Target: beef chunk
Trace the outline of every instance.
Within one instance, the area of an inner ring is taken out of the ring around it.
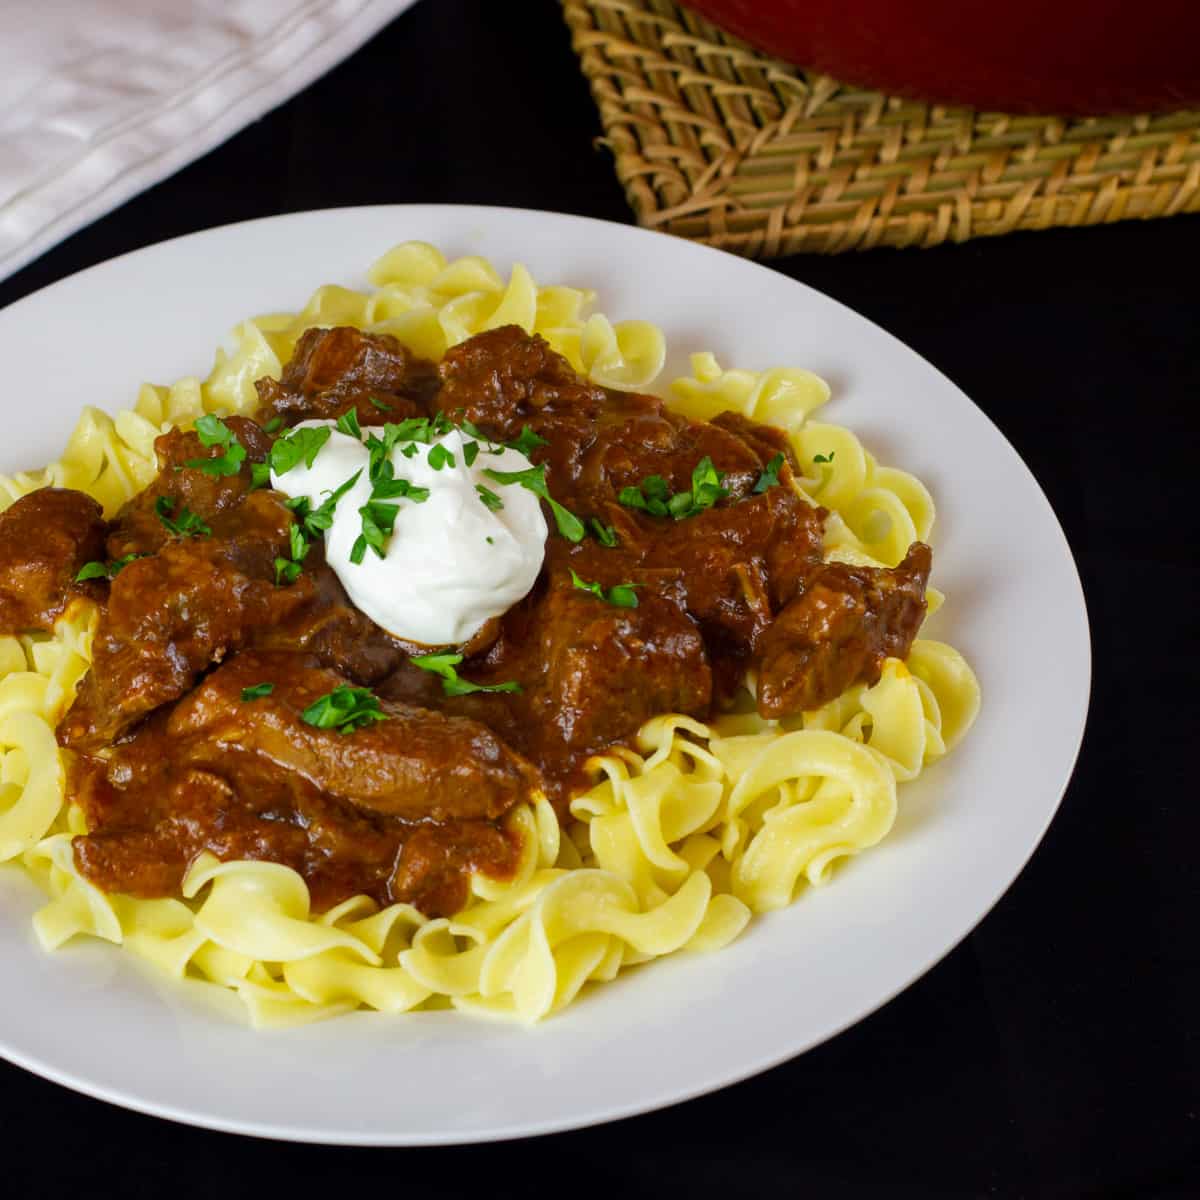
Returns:
[[[104,559],[104,525],[100,504],[79,491],[44,487],[21,498],[0,515],[0,634],[13,634],[26,630],[51,631],[56,620],[65,610],[78,571],[88,561]]]
[[[349,681],[301,656],[250,651],[237,656],[211,676],[174,709],[167,727],[168,737],[189,740],[188,762],[218,768],[229,754],[252,754],[313,783],[322,793],[382,816],[442,821],[496,818],[541,787],[537,772],[489,730],[476,722],[390,701],[382,701],[386,718],[347,734],[306,724],[300,714],[311,704]],[[243,689],[265,682],[275,685],[269,696],[247,703],[240,700]]]
[[[822,564],[811,572],[798,594],[782,611],[760,640],[757,695],[759,712],[765,717],[775,718],[819,708],[855,683],[877,683],[886,657],[906,658],[926,611],[925,592],[931,567],[930,547],[920,542],[912,544],[905,559],[894,569],[875,569],[835,563]]]
[[[164,496],[171,502],[171,512],[177,517],[185,508],[209,525],[238,505],[252,487],[252,465],[266,461],[272,440],[255,422],[246,418],[230,416],[224,422],[247,452],[238,472],[231,476],[217,476],[185,464],[190,461],[220,458],[226,451],[220,446],[205,447],[194,431],[172,430],[160,436],[154,444],[161,472],[150,486],[130,501],[118,515],[108,539],[107,547],[109,558],[118,559],[133,554],[152,554],[166,544],[173,536],[159,517],[155,507]]]
[[[635,393],[610,393],[602,413],[590,428],[554,409],[532,426],[549,439],[550,485],[576,494],[609,495],[615,498],[626,486],[641,486],[649,476],[664,478],[671,494],[692,490],[694,470],[707,458],[721,475],[726,495],[719,503],[731,504],[749,495],[760,477],[764,463],[757,450],[739,435],[712,423],[692,421],[667,409],[659,398]]]
[[[297,593],[295,607],[280,615],[278,622],[255,629],[249,636],[249,645],[264,651],[289,650],[313,656],[323,665],[344,674],[354,683],[364,685],[373,684],[395,670],[404,657],[402,649],[395,639],[353,606],[334,572],[325,562],[320,544],[314,544],[304,564],[304,572],[290,588]]]
[[[648,718],[659,713],[676,712],[698,716],[707,715],[712,695],[712,676],[700,631],[675,597],[647,588],[639,589],[638,608],[618,608],[572,586],[569,577],[555,582],[536,611],[533,628],[540,640],[540,678],[529,683],[534,717],[543,738],[577,752],[599,750],[632,737]],[[613,576],[602,583],[606,588],[623,581]]]
[[[727,411],[716,414],[711,420],[711,424],[737,437],[754,450],[760,462],[764,466],[781,453],[792,472],[799,474],[799,467],[795,452],[787,435],[782,429],[762,424],[735,412]]]
[[[410,353],[392,336],[364,333],[350,326],[308,330],[302,335],[278,382],[267,377],[255,382],[261,403],[257,415],[263,423],[278,416],[289,426],[308,419],[333,419],[353,409],[363,427],[423,415],[427,400],[437,385],[435,365]],[[387,407],[381,408],[371,401],[376,400]]]
[[[437,367],[442,387],[436,398],[436,406],[456,421],[461,415],[483,428],[489,435],[502,439],[518,436],[523,426],[548,405],[568,408],[582,414],[603,405],[604,391],[580,379],[565,358],[555,352],[541,336],[527,334],[520,326],[510,325],[479,334],[450,349]]]
[[[794,595],[800,577],[820,560],[825,510],[816,509],[784,487],[777,487],[727,507],[716,507],[679,522],[666,523],[661,519],[641,519],[646,545],[644,562],[648,567],[677,569],[683,581],[687,608],[707,632],[719,632],[729,649],[743,657],[754,649],[773,612]]]
[[[98,747],[120,735],[150,711],[183,695],[202,671],[248,641],[256,629],[282,623],[302,607],[309,594],[305,589],[277,587],[274,582],[274,558],[288,554],[291,514],[278,494],[261,491],[252,493],[207,536],[171,539],[156,555],[133,561],[115,578],[94,644],[93,666],[59,728],[60,742],[77,750]]]
[[[378,760],[392,753],[376,733],[372,752],[353,744],[368,731],[345,735],[296,726],[295,706],[263,712],[266,700],[242,701],[239,688],[268,674],[277,681],[278,697],[297,699],[295,673],[311,670],[311,660],[292,655],[246,656],[240,681],[230,679],[238,658],[217,672],[174,713],[162,709],[101,758],[79,757],[72,771],[73,797],[85,812],[89,833],[73,842],[80,873],[106,891],[149,897],[177,894],[191,862],[205,850],[222,860],[263,860],[284,864],[304,875],[317,911],[356,893],[368,893],[381,904],[408,899],[431,915],[450,915],[467,901],[469,875],[477,869],[503,875],[514,864],[517,848],[496,823],[484,820],[435,820],[423,813],[414,821],[390,817],[323,791],[305,769],[315,766],[320,780],[344,781],[348,770],[367,789],[388,773]],[[406,736],[403,754],[408,765],[430,744]],[[313,687],[333,686],[338,678],[318,671]],[[285,746],[292,736],[300,743],[294,759]],[[490,782],[486,766],[477,775]],[[447,721],[432,717],[439,730]]]
[[[475,336],[449,350],[439,368],[443,386],[435,404],[454,419],[466,418],[497,439],[514,438],[526,424],[550,443],[533,451],[532,460],[547,467],[547,484],[555,498],[585,512],[599,512],[616,500],[623,487],[641,485],[648,477],[661,476],[671,494],[691,490],[693,471],[707,458],[723,477],[723,508],[751,496],[768,462],[781,452],[787,464],[779,476],[789,493],[795,460],[785,434],[732,413],[711,422],[693,421],[671,410],[656,396],[598,388],[576,375],[569,363],[538,336],[530,336],[517,326],[507,326]]]

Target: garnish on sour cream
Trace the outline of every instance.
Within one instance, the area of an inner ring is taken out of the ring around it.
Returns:
[[[548,528],[536,493],[524,487],[498,487],[488,471],[503,473],[529,471],[529,457],[515,449],[478,442],[454,426],[427,442],[399,439],[387,449],[376,445],[374,456],[366,444],[331,421],[305,421],[295,429],[329,430],[327,434],[298,435],[320,444],[314,455],[302,455],[284,471],[271,470],[270,486],[292,498],[304,497],[314,510],[357,474],[355,482],[339,496],[325,537],[326,558],[355,605],[379,625],[401,639],[433,646],[465,643],[491,618],[501,615],[530,591],[542,567]]]

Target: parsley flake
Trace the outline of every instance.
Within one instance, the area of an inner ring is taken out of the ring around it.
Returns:
[[[243,702],[249,702],[269,696],[273,692],[275,684],[268,682],[265,682],[242,689],[241,698]]]
[[[824,464],[832,463],[836,452],[835,450],[831,450],[828,455],[818,454],[813,456],[813,463]]]
[[[363,437],[356,408],[352,408],[338,416],[335,427],[338,431],[361,442]]]
[[[672,511],[672,515],[677,519],[695,514],[704,509],[712,507],[717,501],[728,496],[729,492],[723,485],[724,474],[716,470],[710,457],[706,456],[697,465],[692,474],[691,505],[687,510],[680,512]]]
[[[296,505],[294,509],[299,523],[293,523],[289,528],[289,546],[291,559],[280,557],[274,558],[275,582],[277,587],[293,583],[301,574],[301,564],[309,552],[310,544],[305,535],[303,524],[307,503],[303,505]]]
[[[275,580],[276,586],[282,586],[293,583],[300,576],[302,569],[300,562],[277,556],[274,560]]]
[[[503,502],[499,495],[485,486],[480,484],[476,484],[476,490],[482,503],[491,511],[498,511],[504,507]]]
[[[616,585],[606,592],[600,583],[582,579],[572,568],[568,568],[575,588],[589,592],[605,603],[622,608],[638,608],[638,600],[634,589],[644,585],[630,582]]]
[[[384,557],[388,539],[393,531],[395,519],[399,509],[399,505],[376,500],[370,500],[359,509],[362,532],[353,545],[349,560],[356,565],[362,565],[368,547],[380,558]]]
[[[618,500],[622,505],[647,512],[651,515],[663,517],[669,516],[677,520],[696,515],[729,495],[728,489],[723,486],[724,474],[716,470],[710,457],[704,456],[693,470],[690,490],[671,494],[668,482],[660,475],[649,476],[638,486],[626,486],[619,491]]]
[[[155,511],[158,518],[165,528],[174,535],[183,537],[202,536],[211,536],[212,530],[202,519],[185,506],[176,513],[174,500],[167,496],[159,496],[155,503]]]
[[[583,539],[585,532],[583,522],[576,516],[550,496],[545,479],[545,464],[521,471],[511,472],[500,471],[488,468],[483,473],[490,478],[502,484],[518,484],[548,503],[554,516],[559,533],[570,541],[577,543]]]
[[[298,428],[273,444],[270,455],[270,468],[277,475],[285,474],[303,461],[306,467],[311,469],[319,452],[328,441],[331,435],[330,426],[310,426]]]
[[[302,711],[301,718],[305,723],[321,729],[336,729],[343,734],[348,734],[371,723],[387,719],[379,700],[369,689],[340,685],[332,691],[321,697]]]
[[[361,469],[330,493],[318,508],[310,511],[310,505],[305,497],[297,498],[301,503],[294,501],[288,502],[289,507],[294,507],[301,522],[306,536],[314,540],[331,528],[338,501],[356,484],[362,473]]]
[[[238,474],[246,457],[246,450],[236,438],[232,430],[219,418],[211,414],[205,414],[196,420],[195,430],[202,445],[207,448],[221,448],[225,452],[219,456],[185,460],[184,466],[198,470],[215,477],[228,477]]]
[[[416,453],[415,445],[404,445],[410,443],[429,445],[438,437],[448,433],[453,427],[443,413],[439,413],[433,418],[408,418],[396,423],[384,423],[382,436],[371,433],[366,443],[370,452],[369,477],[373,480],[390,465],[390,456],[393,449],[400,445],[406,458]]]
[[[130,554],[108,562],[92,561],[85,564],[76,575],[75,582],[83,582],[88,580],[104,578],[110,580],[116,577],[124,567],[134,560],[146,556],[136,553]]]
[[[454,455],[441,443],[431,446],[427,456],[428,465],[435,471],[439,471],[445,466],[455,467],[456,463]]]
[[[547,440],[535,433],[530,426],[526,425],[517,439],[504,443],[507,448],[515,450],[528,458],[536,448],[550,444]]]
[[[617,546],[619,541],[613,526],[605,524],[595,517],[588,520],[588,525],[597,541],[606,548],[613,548]]]
[[[283,427],[283,417],[277,416],[268,421],[262,428],[268,434],[273,434]]]
[[[777,453],[768,463],[753,489],[753,494],[760,494],[775,486],[779,486],[779,472],[784,462],[784,453]]]
[[[392,411],[393,406],[376,397],[373,396],[368,399],[372,406],[381,411],[388,412]]]
[[[430,497],[430,489],[413,484],[409,480],[402,478],[393,478],[389,472],[388,477],[376,480],[370,499],[374,500],[393,499],[399,498],[408,499],[415,503],[423,503]]]
[[[251,490],[256,490],[268,486],[270,482],[270,464],[265,463],[254,463],[251,467]]]
[[[413,665],[440,676],[444,694],[448,696],[457,696],[476,693],[519,693],[523,690],[517,681],[509,681],[494,685],[479,685],[459,677],[456,668],[463,660],[463,654],[450,653],[420,656],[410,659]]]
[[[668,505],[670,494],[670,487],[665,478],[660,475],[653,475],[645,478],[640,486],[627,486],[621,489],[617,500],[624,506],[646,511],[655,516],[670,516]]]
[[[235,439],[233,434],[224,421],[212,414],[204,414],[195,421],[195,431],[204,447],[227,446]]]
[[[395,477],[394,468],[389,456],[399,436],[398,431],[406,422],[386,425],[383,439],[372,435],[367,441],[372,455],[368,468],[372,489],[367,503],[359,508],[362,532],[353,545],[350,554],[351,563],[361,565],[369,547],[380,558],[384,557],[388,539],[392,533],[399,506],[389,501],[404,499],[421,504],[430,498],[430,490],[412,483],[407,479]]]

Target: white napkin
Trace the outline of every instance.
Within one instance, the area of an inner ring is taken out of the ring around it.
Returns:
[[[364,43],[414,0],[0,0],[0,279],[14,271],[63,238],[209,150],[304,87]]]

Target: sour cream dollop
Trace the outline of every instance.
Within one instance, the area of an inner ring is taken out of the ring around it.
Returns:
[[[351,552],[363,528],[360,510],[372,496],[368,449],[362,442],[333,428],[333,421],[306,421],[304,427],[330,426],[331,435],[308,468],[303,461],[284,474],[271,473],[271,486],[291,497],[305,496],[314,510],[359,470],[359,480],[338,500],[331,528],[325,533],[326,557],[355,606],[396,637],[432,646],[465,643],[491,618],[501,615],[531,590],[544,560],[547,527],[538,498],[523,486],[503,484],[483,474],[488,469],[510,472],[528,469],[531,461],[518,451],[481,442],[474,462],[468,467],[463,446],[472,440],[456,428],[406,457],[402,451],[415,443],[398,443],[390,455],[395,477],[430,491],[423,503],[398,497],[384,501],[398,505],[393,531],[382,559],[369,547],[360,564],[351,562]],[[477,485],[500,497],[503,507],[493,510],[482,501]],[[445,449],[434,458],[444,460],[439,470],[430,465],[430,452],[438,445]],[[453,465],[443,459],[445,452],[453,456]]]

